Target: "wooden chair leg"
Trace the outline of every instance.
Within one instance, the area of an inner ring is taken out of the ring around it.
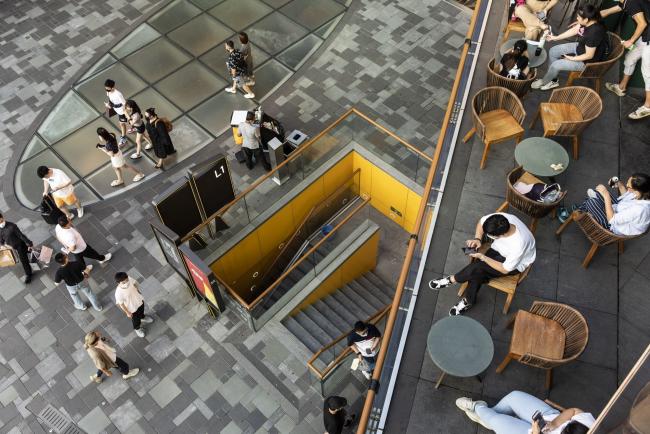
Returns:
[[[624,252],[624,243],[622,240],[618,242],[618,248],[619,254],[623,254]]]
[[[535,233],[538,220],[537,218],[533,218],[529,226],[530,231],[534,234]]]
[[[507,313],[512,302],[514,298],[514,293],[510,294],[508,294],[502,311],[503,314],[507,314]]]
[[[503,202],[503,204],[494,212],[500,213],[498,212],[502,212],[508,209],[509,207],[509,203],[507,200]]]
[[[595,83],[594,85],[595,87],[595,91],[599,94],[600,94],[601,86],[601,78],[596,78],[594,79]]]
[[[546,373],[546,375],[545,386],[547,390],[550,390],[552,386],[552,379],[553,375],[552,373],[552,369],[548,369]]]
[[[539,118],[540,114],[540,109],[538,109],[533,117],[532,122],[531,120],[530,128],[533,128]]]
[[[463,143],[466,143],[475,133],[476,129],[474,128],[473,128],[462,138]]]
[[[571,72],[568,77],[567,83],[566,86],[571,86],[572,84],[576,77],[577,79],[577,75],[575,72]]]
[[[484,146],[484,149],[482,157],[480,164],[480,169],[484,169],[487,158],[488,153],[490,145],[489,141],[488,143],[487,141]]]
[[[507,329],[512,329],[514,326],[517,316],[516,312],[515,314],[512,314],[506,326]]]
[[[592,245],[584,260],[582,264],[583,268],[587,268],[598,248],[598,244],[594,243],[592,243]]]
[[[519,134],[521,135],[516,136],[515,141],[516,145],[517,144],[523,139],[524,133]]]
[[[466,282],[462,284],[461,285],[458,292],[458,296],[461,297],[462,297],[465,292],[468,285],[468,282]]]
[[[496,369],[496,373],[501,373],[507,366],[513,358],[513,357],[512,353],[508,353],[508,354],[501,363]]]
[[[574,214],[572,213],[561,225],[556,231],[556,235],[559,236],[568,225],[573,222],[574,218]]]
[[[578,160],[579,156],[579,137],[577,136],[572,136],[573,148],[573,156],[574,160]]]

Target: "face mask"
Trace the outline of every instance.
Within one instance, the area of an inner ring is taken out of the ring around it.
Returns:
[[[122,288],[127,288],[129,286],[129,282],[127,281],[125,282],[118,283],[120,284],[118,285]]]
[[[6,224],[6,222],[2,221],[4,222],[0,223],[0,228],[4,228]]]

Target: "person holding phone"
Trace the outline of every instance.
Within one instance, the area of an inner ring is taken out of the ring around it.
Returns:
[[[559,87],[558,74],[564,71],[582,71],[587,63],[599,62],[607,59],[610,50],[609,39],[606,27],[601,22],[601,17],[597,8],[589,4],[578,6],[576,23],[572,24],[569,29],[557,36],[547,34],[546,41],[558,41],[578,36],[578,41],[554,46],[549,51],[549,67],[543,78],[535,80],[531,85],[532,89],[547,90]]]
[[[596,421],[593,415],[578,408],[569,408],[561,412],[540,399],[527,393],[519,391],[513,391],[500,400],[495,406],[489,407],[485,401],[475,401],[467,397],[458,398],[455,405],[463,411],[470,419],[499,434],[586,434]]]
[[[353,330],[348,337],[347,343],[351,350],[357,354],[359,359],[364,361],[367,369],[363,370],[362,373],[366,379],[370,380],[376,363],[376,357],[380,343],[381,333],[373,324],[367,324],[362,321],[356,322]]]

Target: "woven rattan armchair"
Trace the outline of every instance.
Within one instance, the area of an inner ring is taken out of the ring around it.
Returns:
[[[493,59],[488,63],[487,72],[487,86],[496,86],[505,88],[510,90],[520,98],[523,98],[530,90],[532,82],[537,78],[537,70],[533,68],[529,70],[528,78],[524,80],[507,78],[499,74],[495,69],[495,59]]]
[[[546,388],[550,389],[552,382],[552,368],[571,362],[581,355],[587,345],[589,337],[589,330],[586,320],[576,309],[560,303],[535,301],[529,311],[518,310],[513,322],[514,327],[508,354],[495,371],[500,374],[512,360],[516,360],[523,364],[546,370]]]
[[[619,249],[619,253],[623,253],[624,249],[624,241],[640,237],[648,233],[649,229],[643,234],[631,236],[618,235],[606,229],[595,220],[591,214],[579,211],[574,211],[558,229],[555,234],[559,236],[570,223],[576,222],[585,235],[592,244],[592,245],[581,265],[586,269],[599,247],[617,243]]]
[[[541,116],[544,132],[544,137],[555,136],[571,137],[573,146],[573,158],[577,160],[579,156],[579,150],[580,136],[590,123],[596,119],[602,111],[602,101],[598,93],[586,87],[580,86],[573,86],[553,90],[549,101],[541,103],[538,111],[531,122],[531,129],[535,124],[537,120]]]
[[[522,124],[526,114],[522,104],[516,94],[509,90],[501,87],[486,87],[475,94],[472,100],[472,117],[474,126],[462,140],[466,143],[476,132],[484,144],[484,149],[480,165],[481,170],[485,167],[488,152],[491,145],[511,139],[515,139],[517,144],[522,138],[524,133]]]
[[[625,51],[620,37],[614,33],[608,32],[608,35],[610,39],[610,54],[607,60],[601,62],[587,63],[585,67],[582,71],[576,71],[570,72],[567,82],[567,86],[571,86],[575,79],[581,79],[581,78],[594,80],[594,87],[597,93],[600,93],[602,78],[605,74],[623,55]]]
[[[511,206],[521,212],[532,218],[529,228],[534,234],[538,219],[546,216],[552,212],[554,213],[560,203],[566,195],[566,191],[563,191],[557,201],[552,203],[544,203],[533,200],[518,192],[513,186],[519,181],[529,184],[544,183],[531,174],[525,171],[521,165],[511,171],[508,175],[506,181],[506,200],[495,212],[501,212],[505,211]]]

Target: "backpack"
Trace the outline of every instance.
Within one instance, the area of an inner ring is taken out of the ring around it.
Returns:
[[[555,183],[551,184],[535,183],[529,192],[524,195],[532,200],[546,204],[550,204],[558,201],[561,195],[561,188],[559,184]]]
[[[48,195],[44,196],[39,207],[41,215],[45,222],[51,225],[55,225],[58,224],[58,220],[60,217],[65,215],[56,205],[55,201],[49,193]]]
[[[171,121],[168,118],[164,117],[159,117],[156,122],[161,121],[163,122],[168,133],[172,131],[173,129],[173,125]]]

